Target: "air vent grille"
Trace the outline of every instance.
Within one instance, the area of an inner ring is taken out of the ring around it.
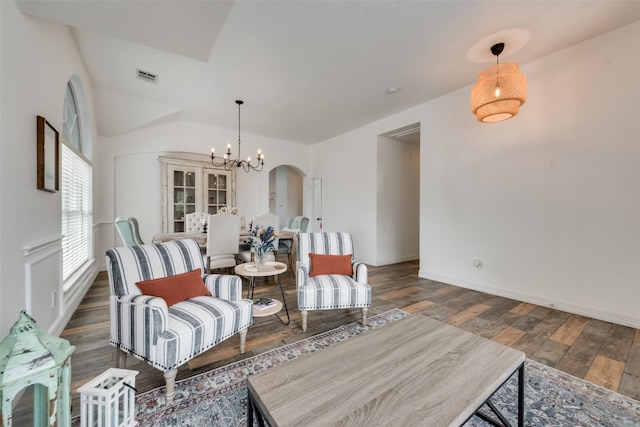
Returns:
[[[158,76],[157,74],[154,74],[143,70],[137,69],[137,77],[142,80],[156,84],[157,84]]]

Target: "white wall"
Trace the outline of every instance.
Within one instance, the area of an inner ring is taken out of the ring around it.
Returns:
[[[397,141],[380,135],[378,139],[377,214],[377,238],[378,242],[376,258],[376,265],[383,265],[419,259],[419,224],[420,220],[419,211],[420,187],[420,150],[419,146]]]
[[[354,241],[355,259],[373,265],[378,265],[384,261],[378,259],[378,226],[380,222],[378,215],[378,172],[377,168],[380,163],[378,149],[378,137],[382,134],[420,121],[420,113],[424,107],[420,106],[405,111],[312,146],[313,165],[312,178],[322,178],[322,205],[323,231],[341,231],[351,233]]]
[[[181,152],[201,154],[205,160],[212,146],[224,147],[227,141],[238,140],[236,131],[186,122],[179,122],[133,132],[109,138],[101,137],[99,145],[100,159],[98,182],[101,202],[95,216],[102,232],[97,234],[96,255],[101,269],[105,268],[104,254],[107,249],[120,244],[112,221],[119,215],[134,216],[139,220],[143,242],[150,242],[154,234],[162,231],[162,191],[161,166],[158,157],[173,152]],[[269,171],[281,164],[293,165],[303,171],[309,169],[308,146],[242,133],[242,150],[244,154],[255,152],[259,147],[265,155],[265,169],[261,172],[250,172],[238,171],[236,175],[236,206],[249,222],[254,215],[269,211]],[[237,146],[232,145],[232,153],[237,152]]]
[[[640,22],[523,66],[528,79],[528,100],[516,118],[497,124],[470,123],[466,111],[470,87],[456,92],[426,105],[422,126],[421,275],[427,277],[571,311],[638,327],[640,323],[637,257],[640,253],[639,200],[636,196],[636,183],[640,181],[640,125],[634,103],[640,94],[637,78],[640,56],[636,43],[640,36]],[[482,269],[473,268],[472,263],[475,258],[483,260]]]
[[[640,327],[637,256],[640,252],[640,203],[635,190],[640,178],[640,124],[635,103],[640,96],[637,71],[640,67],[640,52],[635,45],[640,38],[640,22],[634,24],[520,67],[528,77],[528,100],[516,118],[495,124],[479,124],[469,111],[469,87],[314,146],[313,176],[323,177],[323,213],[326,229],[353,232],[358,258],[373,264],[377,262],[375,249],[381,243],[374,231],[381,221],[376,214],[374,152],[377,135],[413,122],[421,121],[420,232],[420,276],[633,326]],[[482,268],[472,266],[475,259],[483,260]]]
[[[93,278],[89,278],[71,297],[58,298],[54,308],[51,302],[52,291],[62,296],[61,267],[61,194],[36,190],[36,115],[44,116],[58,131],[62,131],[63,105],[67,82],[75,74],[82,81],[90,106],[93,102],[90,81],[69,30],[66,26],[54,24],[22,14],[13,1],[1,1],[0,6],[0,48],[2,56],[0,73],[1,103],[0,151],[0,336],[4,336],[16,320],[21,310],[28,309],[40,327],[51,332],[60,332]]]

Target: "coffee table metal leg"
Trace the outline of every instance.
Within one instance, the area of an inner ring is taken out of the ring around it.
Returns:
[[[256,420],[259,427],[265,427],[264,418],[257,405],[255,405],[251,392],[247,389],[247,427],[253,427],[253,420],[254,412],[255,410]]]
[[[249,277],[249,282],[247,292],[247,298],[249,299],[253,299],[254,292],[255,286],[255,277],[251,276],[253,277]]]
[[[525,386],[524,388],[525,376],[525,367],[524,362],[520,367],[518,373],[518,427],[524,427],[525,410],[524,407],[524,392]]]
[[[246,392],[248,393],[247,400],[247,426],[252,427],[253,425],[253,411],[254,413],[251,395],[249,391]]]
[[[499,420],[499,422],[479,410],[474,414],[480,418],[493,426],[500,427],[511,427],[511,425],[496,406],[487,398],[486,404],[493,413]],[[518,375],[518,401],[517,405],[518,409],[518,421],[517,423],[518,427],[524,427],[524,378],[525,366],[524,363],[517,369]],[[502,387],[503,383],[498,389]]]
[[[286,314],[287,314],[287,320],[286,324],[277,313],[276,315],[280,320],[283,324],[288,325],[290,322],[290,316],[289,314],[285,296],[281,282],[280,277],[280,275],[277,275],[277,279],[280,289]]]

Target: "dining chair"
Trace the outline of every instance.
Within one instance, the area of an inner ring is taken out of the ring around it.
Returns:
[[[279,242],[277,255],[281,255],[282,254],[287,256],[287,260],[290,269],[293,269],[292,260],[293,247],[294,239],[297,239],[297,234],[306,232],[310,218],[303,216],[295,216],[287,219],[286,226],[282,228],[283,233],[285,231],[293,233],[294,235],[293,239],[280,239]]]
[[[213,269],[226,268],[230,269],[236,265],[237,257],[239,251],[240,217],[230,213],[220,213],[208,216],[206,251],[204,256],[206,269],[210,274]]]
[[[276,234],[280,231],[280,220],[277,215],[266,213],[267,214],[258,215],[253,217],[252,224],[253,229],[255,230],[256,226],[263,228],[267,228],[269,226],[273,227]],[[249,248],[240,250],[239,257],[242,262],[251,262],[253,259],[253,251]],[[272,252],[269,252],[266,257],[266,261],[276,261],[276,254]],[[279,242],[277,238],[273,246],[278,249]]]
[[[193,212],[185,215],[185,232],[204,232],[204,221],[206,221],[209,215],[205,212]]]
[[[116,228],[122,241],[125,246],[135,246],[144,244],[139,234],[139,228],[138,223],[136,218],[132,217],[117,217],[114,222]]]

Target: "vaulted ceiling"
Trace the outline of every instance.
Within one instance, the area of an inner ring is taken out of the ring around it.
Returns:
[[[310,145],[474,83],[479,72],[496,61],[488,49],[496,42],[507,43],[500,61],[528,62],[640,19],[640,1],[483,1],[429,0],[403,1],[251,0],[216,1],[16,0],[23,13],[69,25],[92,78],[99,135],[110,136],[173,121],[191,121],[233,129],[237,128],[237,98],[246,101],[242,108],[242,131]],[[137,78],[137,69],[158,75],[157,84]]]

